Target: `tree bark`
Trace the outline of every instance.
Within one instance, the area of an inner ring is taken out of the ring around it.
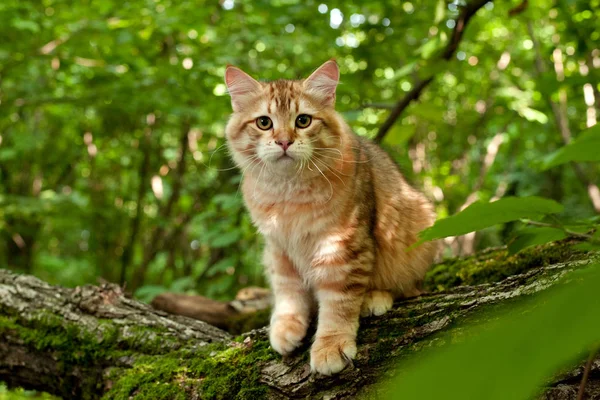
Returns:
[[[153,398],[176,399],[237,398],[304,399],[308,398],[351,399],[361,395],[376,396],[384,389],[377,383],[393,374],[392,363],[409,354],[437,343],[436,334],[455,329],[456,324],[476,312],[545,290],[570,271],[587,266],[588,259],[536,268],[494,284],[460,286],[445,292],[425,295],[399,302],[385,316],[362,318],[358,340],[359,350],[355,362],[340,374],[332,377],[312,375],[308,363],[309,341],[294,355],[283,360],[269,348],[266,328],[255,330],[236,338],[206,323],[185,317],[170,315],[124,296],[122,289],[115,285],[91,286],[69,289],[49,285],[31,276],[21,276],[0,269],[0,379],[9,385],[44,391],[67,398]],[[547,387],[542,399],[575,399],[584,369],[580,366]],[[589,371],[585,399],[600,395],[600,360],[596,359]]]

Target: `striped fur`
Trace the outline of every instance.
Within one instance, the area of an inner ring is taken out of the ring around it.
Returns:
[[[302,343],[312,316],[317,313],[317,329],[311,351],[311,366],[314,371],[329,375],[341,371],[356,354],[356,338],[360,315],[381,315],[391,308],[394,298],[418,295],[420,283],[436,252],[436,244],[426,243],[409,251],[405,250],[417,241],[417,233],[434,222],[434,209],[423,195],[408,185],[390,157],[376,145],[355,135],[334,109],[335,91],[339,73],[335,61],[328,61],[304,81],[280,81],[259,83],[235,67],[227,67],[226,79],[235,109],[226,129],[230,153],[244,174],[242,186],[245,202],[255,224],[265,239],[264,262],[275,296],[275,304],[270,327],[270,339],[273,348],[282,355],[290,353]],[[312,115],[312,124],[303,130],[295,126],[296,117],[301,114]],[[257,127],[256,118],[267,115],[273,122],[273,127],[265,132]],[[284,149],[275,142],[282,140],[293,141],[283,159]]]

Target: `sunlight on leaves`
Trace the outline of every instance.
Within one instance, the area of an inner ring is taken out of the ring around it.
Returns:
[[[553,214],[562,212],[564,207],[553,200],[532,196],[519,198],[513,197],[506,197],[494,202],[488,203],[476,202],[462,211],[450,217],[438,221],[431,227],[421,232],[420,239],[425,241],[460,235],[479,230],[499,224],[508,222],[524,218],[532,218],[548,214]]]

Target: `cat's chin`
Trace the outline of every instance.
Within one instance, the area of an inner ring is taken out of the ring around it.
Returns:
[[[273,173],[284,176],[297,174],[299,166],[300,161],[292,156],[287,155],[283,155],[278,158],[270,162],[273,168]]]
[[[283,154],[274,162],[279,165],[288,164],[294,164],[296,163],[296,159],[289,155],[285,154]]]

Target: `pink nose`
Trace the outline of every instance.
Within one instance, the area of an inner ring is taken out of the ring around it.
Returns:
[[[276,144],[282,147],[282,148],[285,152],[294,142],[295,141],[285,140],[281,140],[279,141],[275,141]]]

